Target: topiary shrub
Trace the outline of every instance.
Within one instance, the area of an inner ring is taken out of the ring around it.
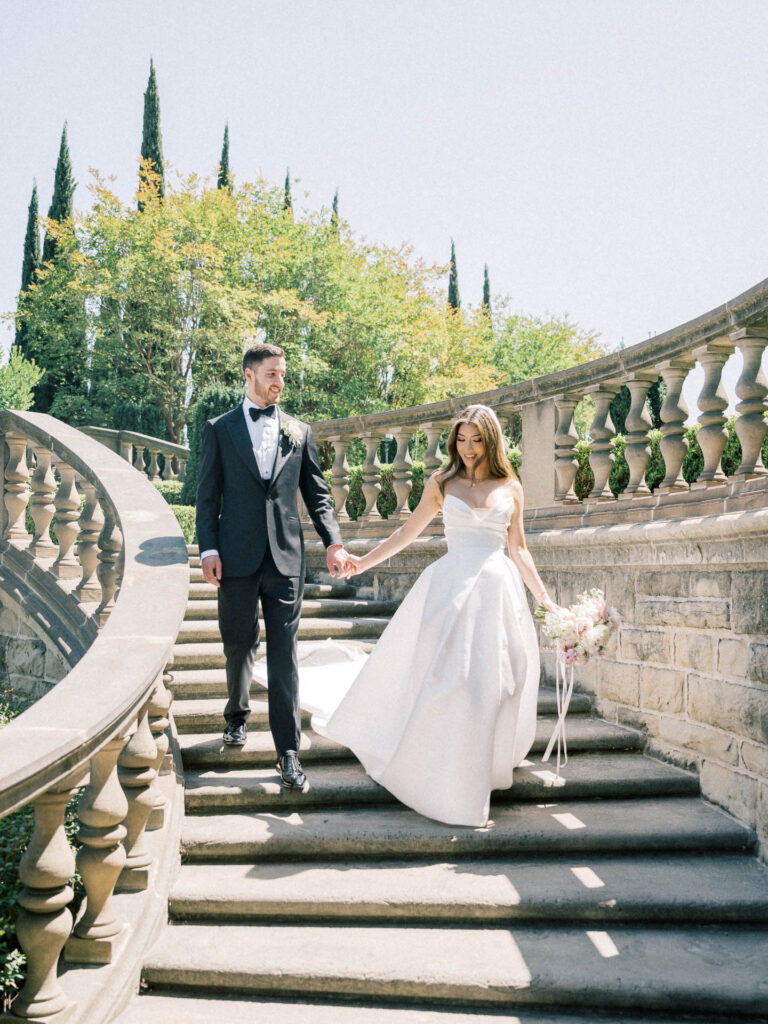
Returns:
[[[181,494],[181,503],[185,505],[195,505],[196,495],[202,439],[205,424],[208,420],[231,410],[241,403],[243,398],[242,388],[216,385],[204,389],[193,406],[189,432],[189,453],[184,484]]]

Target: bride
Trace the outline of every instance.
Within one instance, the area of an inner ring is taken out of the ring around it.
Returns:
[[[484,405],[471,405],[453,422],[447,442],[448,465],[428,478],[420,503],[407,521],[365,556],[353,560],[359,574],[392,557],[414,540],[442,508],[448,552],[422,572],[369,656],[342,663],[341,645],[336,645],[332,663],[300,666],[300,700],[313,713],[314,730],[352,749],[368,774],[405,804],[429,818],[455,825],[480,826],[487,824],[491,790],[511,787],[514,767],[526,757],[534,739],[540,665],[536,633],[523,588],[525,582],[538,604],[555,611],[523,537],[523,489],[508,459],[500,424],[494,412]]]

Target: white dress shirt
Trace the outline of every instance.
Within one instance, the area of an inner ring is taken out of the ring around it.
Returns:
[[[246,424],[251,441],[252,450],[260,473],[263,479],[270,480],[277,454],[280,430],[278,410],[276,406],[274,412],[271,416],[261,416],[256,420],[252,419],[249,412],[250,408],[261,408],[246,395],[242,406]],[[218,549],[208,549],[200,554],[200,559],[213,555],[218,555]]]

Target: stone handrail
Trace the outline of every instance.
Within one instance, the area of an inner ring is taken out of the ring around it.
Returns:
[[[30,802],[35,810],[34,833],[18,869],[23,886],[16,932],[28,964],[26,985],[13,1003],[13,1016],[25,1020],[71,1019],[72,1001],[56,974],[62,948],[67,963],[109,964],[127,932],[114,907],[113,892],[146,890],[153,861],[144,833],[163,824],[166,807],[158,776],[170,772],[167,729],[171,698],[165,683],[177,632],[184,615],[188,590],[188,560],[183,537],[164,499],[123,460],[96,441],[44,414],[0,412],[3,440],[4,500],[1,519],[0,568],[2,589],[25,604],[31,621],[56,642],[71,666],[68,674],[33,706],[3,728],[0,746],[0,817]],[[90,780],[78,803],[80,849],[76,865],[85,885],[85,901],[73,929],[71,879],[76,862],[63,831],[68,802],[86,777]],[[85,1019],[85,1009],[77,1006],[78,1019]],[[27,531],[27,512],[35,529]]]
[[[187,447],[158,438],[127,430],[118,430],[102,427],[89,426],[81,428],[82,432],[105,445],[128,461],[141,472],[145,472],[151,481],[180,479],[184,480],[189,452]],[[158,455],[164,455],[164,465],[161,472],[158,461]],[[148,461],[144,458],[148,453]]]

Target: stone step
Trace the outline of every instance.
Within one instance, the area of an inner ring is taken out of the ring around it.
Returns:
[[[217,768],[273,765],[275,754],[271,736],[267,731],[255,729],[250,731],[245,745],[241,747],[229,747],[223,744],[220,734],[204,733],[183,733],[178,737],[185,768],[208,766]],[[592,718],[576,717],[568,724],[568,746],[571,753],[587,750],[640,750],[644,743],[644,736],[636,730]],[[302,733],[300,751],[305,762],[353,757],[347,748],[315,733],[310,729]],[[531,753],[540,753],[545,749],[554,725],[554,719],[537,720],[537,732]]]
[[[450,1006],[495,1007],[568,1005],[572,1009],[674,1012],[683,1007],[689,1014],[742,1013],[754,1016],[768,1013],[768,929],[736,928],[717,930],[614,926],[608,932],[567,926],[517,925],[512,929],[502,927],[466,928],[305,925],[205,924],[176,925],[167,929],[145,962],[142,975],[151,988],[180,987],[215,993],[249,992],[285,996],[370,997],[395,1002],[435,1002]]]
[[[374,616],[379,617],[389,617],[397,610],[397,604],[393,602],[365,600],[354,598],[325,598],[315,599],[305,598],[302,603],[301,618],[328,618],[337,617],[354,618]],[[189,602],[185,616],[185,622],[201,620],[217,622],[218,604],[215,599],[196,599]]]
[[[346,762],[339,764],[319,764],[307,769],[309,782],[305,792],[283,789],[274,769],[186,771],[185,805],[188,813],[213,814],[231,810],[266,810],[277,811],[287,808],[307,809],[322,806],[358,806],[395,803],[397,799],[367,776],[359,764]],[[699,794],[699,781],[696,775],[640,754],[581,753],[572,755],[557,781],[551,763],[527,762],[515,771],[513,786],[508,790],[494,792],[493,806],[503,803],[544,800],[551,798],[554,792],[559,798],[584,799],[695,795]]]
[[[479,1024],[479,1015],[491,1024],[691,1024],[691,1017],[639,1017],[622,1010],[619,1014],[593,1016],[588,1010],[584,1016],[565,1011],[549,1013],[542,1009],[517,1007],[513,1015],[487,1008],[480,1014],[457,1011],[452,1008],[434,1008],[362,1004],[358,1001],[328,1002],[312,1002],[305,999],[277,1002],[258,997],[220,998],[204,994],[191,995],[149,992],[134,998],[126,1011],[117,1019],[116,1024],[145,1024],[167,1020],[190,1024],[210,1024],[214,1021],[224,1024]]]
[[[178,669],[174,663],[172,670],[173,681],[167,685],[178,703],[174,705],[174,714],[178,716],[181,703],[185,709],[190,701],[198,701],[219,699],[222,709],[227,695],[225,668],[209,669]],[[539,689],[538,702],[538,714],[543,715],[556,715],[556,700],[555,691],[547,686]],[[585,694],[573,693],[568,713],[569,717],[590,713],[592,706],[591,698]],[[372,649],[372,644],[362,644],[353,640],[354,647],[366,650]],[[314,642],[306,641],[307,646]]]
[[[301,618],[298,629],[298,638],[322,640],[330,638],[368,638],[379,637],[389,623],[389,617],[370,616],[360,617]],[[220,643],[220,633],[217,621],[213,620],[186,620],[181,624],[176,641],[176,647],[187,643],[194,644],[209,642]],[[260,619],[260,627],[263,636],[265,631],[264,620]]]
[[[175,643],[173,650],[173,671],[174,675],[178,670],[201,670],[224,669],[225,661],[222,642]],[[314,639],[304,638],[300,629],[298,645],[299,657],[328,638],[327,632]],[[356,642],[364,645],[363,649],[369,649],[375,644],[377,637],[369,632],[366,636],[362,630],[363,635],[354,638]],[[258,649],[257,660],[265,657],[267,644],[265,639]],[[361,619],[363,623],[377,620]]]
[[[353,585],[340,583],[330,584],[305,583],[304,599],[342,599],[349,598],[353,599],[360,596],[359,589]],[[216,599],[216,588],[211,584],[205,582],[200,571],[199,576],[200,581],[191,583],[189,590],[189,597],[191,601]]]
[[[399,859],[421,859],[481,857],[583,856],[588,853],[643,855],[648,853],[750,851],[756,842],[754,832],[720,810],[698,798],[670,797],[654,799],[601,800],[496,806],[490,824],[482,829],[440,824],[401,807],[293,811],[187,816],[183,827],[182,856],[188,862],[275,860],[292,864],[298,860]]]
[[[173,716],[179,733],[189,733],[215,731],[223,729],[223,713],[226,701],[226,682],[224,670],[215,670],[221,677],[216,696],[186,697],[188,690],[186,684],[175,681],[171,687],[174,693]],[[256,696],[251,701],[251,713],[248,723],[250,729],[266,728],[268,724],[266,696]],[[556,712],[556,697],[553,690],[546,689],[539,692],[538,703],[538,714],[552,717]],[[585,715],[591,709],[588,698],[574,695],[569,710],[569,716]],[[254,683],[254,691],[259,695],[265,693],[260,684]],[[189,688],[194,694],[198,685],[196,681]],[[206,679],[203,684],[207,687],[206,693],[210,692],[211,686]],[[304,714],[304,720],[309,722],[309,712]]]
[[[170,895],[169,912],[174,919],[217,920],[261,920],[408,921],[462,923],[544,920],[618,923],[634,921],[671,921],[693,923],[751,922],[768,924],[768,869],[752,857],[726,854],[718,856],[673,856],[587,857],[583,863],[546,857],[535,861],[483,860],[443,863],[395,862],[364,863],[348,862],[305,863],[289,872],[277,864],[183,864]]]

